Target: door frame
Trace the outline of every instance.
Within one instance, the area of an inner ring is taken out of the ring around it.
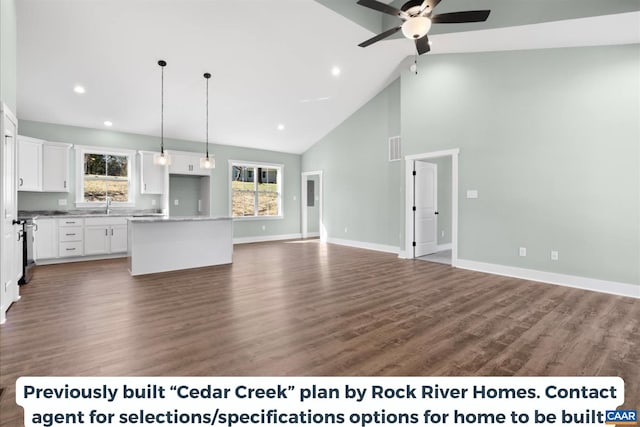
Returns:
[[[414,231],[413,214],[414,181],[413,177],[414,161],[427,161],[431,159],[446,157],[451,157],[452,161],[452,184],[451,188],[452,214],[452,228],[451,235],[452,245],[452,258],[451,263],[452,267],[456,267],[458,263],[458,220],[459,214],[458,210],[459,178],[459,148],[452,149],[411,155],[405,156],[405,199],[404,203],[405,213],[405,243],[404,258],[413,259],[413,235]]]
[[[319,226],[320,242],[326,242],[327,238],[326,230],[324,226],[323,215],[323,170],[318,171],[302,172],[301,175],[301,220],[301,234],[303,239],[309,237],[308,228],[308,218],[306,202],[307,202],[307,190],[306,181],[309,176],[319,176],[317,193],[319,196]]]

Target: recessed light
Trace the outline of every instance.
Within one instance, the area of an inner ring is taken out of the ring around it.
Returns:
[[[284,124],[278,124],[277,128],[279,131],[283,131],[285,128]]]
[[[113,124],[112,122],[107,120],[108,121],[104,121],[104,125],[107,127],[111,127]]]
[[[86,90],[83,86],[79,85],[76,85],[73,90],[74,90],[75,93],[79,94],[83,94],[87,91]]]
[[[335,66],[331,69],[331,73],[332,75],[337,77],[338,76],[341,74],[341,71],[339,67]]]

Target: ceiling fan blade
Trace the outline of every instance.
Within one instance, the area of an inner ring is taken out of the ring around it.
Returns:
[[[416,50],[417,48],[418,55],[421,55],[430,51],[430,49],[429,40],[427,35],[426,35],[421,38],[415,40]]]
[[[486,21],[490,13],[490,10],[480,10],[476,11],[467,11],[459,12],[447,13],[436,15],[431,17],[432,23],[460,23],[481,22]]]
[[[358,46],[362,47],[366,47],[370,45],[386,38],[392,35],[401,29],[401,25],[397,27],[393,28],[386,31],[373,37],[373,38],[367,40],[359,44]]]
[[[408,15],[401,10],[375,0],[358,0],[357,4],[394,16],[400,17],[403,19],[407,19]]]
[[[420,12],[420,16],[421,15],[426,12],[428,14],[432,12],[434,8],[438,5],[441,0],[424,0],[421,6]]]

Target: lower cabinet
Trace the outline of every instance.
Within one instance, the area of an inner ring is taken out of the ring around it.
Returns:
[[[57,220],[53,219],[36,219],[34,222],[34,258],[36,262],[45,259],[58,258],[58,227]]]
[[[89,218],[85,219],[84,247],[84,255],[94,255],[120,253],[127,251],[127,222],[126,218],[111,218],[101,217],[99,218]]]

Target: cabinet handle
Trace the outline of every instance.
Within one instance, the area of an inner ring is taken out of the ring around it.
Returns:
[[[108,229],[105,229],[105,236],[108,236]]]
[[[75,221],[66,221],[65,224],[75,224]]]
[[[67,188],[67,182],[65,179],[63,185],[65,186],[62,188]]]
[[[67,233],[64,235],[69,236],[74,236],[77,234],[75,233]]]
[[[111,230],[111,236],[115,235],[114,234],[114,230],[112,228]]]
[[[145,192],[147,189],[147,185],[145,182],[144,187]]]
[[[32,231],[37,232],[38,230],[38,224],[36,223],[34,223],[34,230]]]
[[[19,186],[22,187],[23,185],[23,178],[19,178]]]
[[[76,250],[76,248],[66,248],[66,251],[71,251]]]

